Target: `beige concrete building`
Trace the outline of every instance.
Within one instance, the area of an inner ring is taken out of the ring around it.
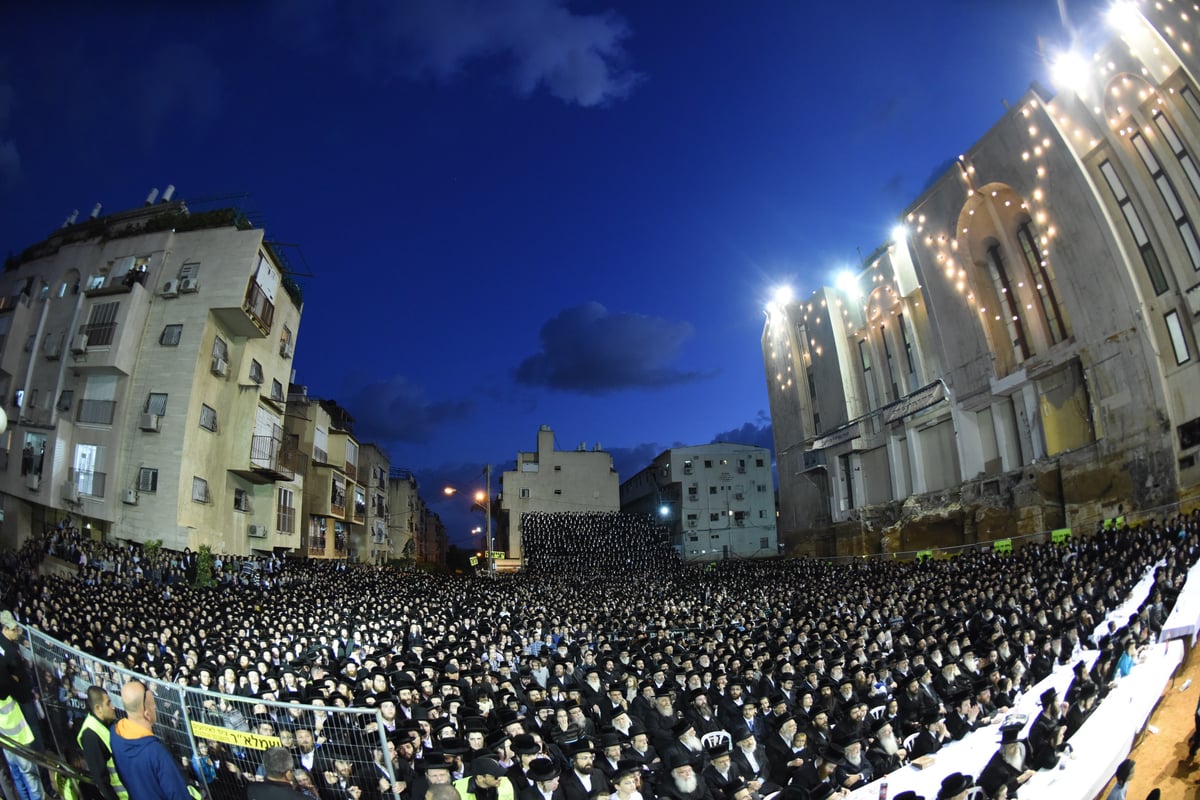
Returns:
[[[10,420],[0,481],[4,510],[4,537],[11,545],[21,533],[66,519],[97,534],[142,541],[157,539],[172,548],[210,546],[218,552],[289,550],[298,546],[297,500],[303,488],[294,441],[283,433],[284,397],[301,316],[301,295],[273,246],[234,209],[192,214],[183,202],[171,201],[73,222],[9,260],[0,279],[0,386]]]
[[[390,468],[390,461],[386,453],[375,443],[364,443],[360,446],[358,469],[366,506],[363,530],[363,541],[356,546],[360,559],[368,563],[381,564],[394,557],[388,531],[390,512],[388,497],[388,484]]]
[[[770,450],[733,443],[714,443],[707,445],[674,448],[664,451],[649,466],[620,485],[621,512],[650,514],[669,531],[669,540],[684,561],[709,561],[730,558],[757,558],[777,555],[775,504]]]
[[[536,451],[518,453],[515,470],[503,472],[501,479],[501,512],[506,515],[509,540],[507,558],[519,563],[522,558],[521,533],[521,518],[524,513],[591,512],[619,511],[620,507],[619,479],[613,467],[612,458],[598,443],[589,451],[584,443],[571,451],[555,449],[554,434],[549,426],[543,424],[538,431]]]
[[[287,400],[286,429],[308,461],[303,499],[302,548],[308,558],[357,560],[366,554],[363,549],[366,518],[366,488],[358,482],[359,445],[352,435],[353,421],[349,414],[333,401],[310,397],[305,387],[293,385]]]
[[[1200,367],[1195,319],[1200,308],[1200,101],[1196,58],[1175,7],[1131,6],[1121,24],[1122,40],[1112,42],[1055,94],[1036,85],[904,211],[896,234],[839,284],[770,308],[762,339],[780,481],[780,534],[795,551],[822,554],[907,550],[988,540],[1063,527],[1089,528],[1122,511],[1169,509],[1200,486]]]

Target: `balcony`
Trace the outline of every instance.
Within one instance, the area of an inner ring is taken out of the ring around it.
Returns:
[[[356,523],[361,523],[365,521],[366,507],[366,502],[359,503],[357,501],[354,506],[352,521]]]
[[[252,277],[240,307],[213,308],[212,313],[219,320],[236,336],[261,339],[269,335],[272,327],[274,312],[274,304],[270,301]]]
[[[78,404],[76,421],[80,423],[106,425],[111,425],[114,420],[116,401],[81,399]]]
[[[230,470],[236,474],[256,484],[261,484],[293,480],[298,469],[299,455],[294,449],[286,446],[284,441],[273,436],[257,435],[252,437],[248,469],[243,468]]]
[[[322,464],[327,464],[329,463],[327,451],[314,445],[313,452],[313,461]]]
[[[356,465],[346,461],[344,468],[344,472],[348,479],[356,481],[357,479],[357,472]]]

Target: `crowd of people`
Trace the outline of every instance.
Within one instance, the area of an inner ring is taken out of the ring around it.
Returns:
[[[623,570],[631,570],[639,573],[668,571],[679,567],[678,552],[670,545],[667,529],[651,516],[618,512],[584,512],[542,513],[523,513],[521,538],[525,556],[525,570],[530,573],[554,575],[608,573]]]
[[[455,800],[598,800],[741,800],[826,798],[872,781],[1004,717],[1016,698],[1058,667],[1073,665],[1074,679],[1066,692],[1041,696],[1042,713],[1023,739],[1014,726],[1003,727],[996,755],[980,774],[952,774],[935,800],[958,797],[978,783],[989,797],[1013,797],[1033,770],[1050,767],[1140,648],[1154,641],[1200,551],[1200,514],[1119,528],[1057,545],[1029,545],[1008,556],[980,550],[945,560],[828,562],[808,559],[721,562],[700,567],[604,551],[634,532],[598,530],[602,517],[586,518],[572,564],[558,572],[539,559],[540,537],[561,538],[548,520],[525,539],[530,571],[493,577],[447,576],[323,562],[262,560],[252,570],[271,579],[250,584],[236,558],[220,588],[194,590],[187,581],[190,554],[158,550],[147,563],[136,547],[89,544],[58,530],[33,540],[4,563],[15,570],[3,601],[22,623],[75,649],[34,664],[51,740],[71,743],[88,717],[105,713],[103,696],[122,695],[132,676],[144,675],[157,698],[156,729],[188,780],[219,800],[244,797],[247,788],[270,778],[263,747],[198,735],[166,724],[180,715],[282,747],[292,755],[294,787],[314,800]],[[1144,605],[1121,624],[1099,625],[1151,569],[1154,577]],[[50,551],[78,566],[74,578],[39,574],[35,566]],[[1080,654],[1100,651],[1090,668]]]

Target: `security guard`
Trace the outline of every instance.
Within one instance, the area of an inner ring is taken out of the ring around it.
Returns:
[[[112,759],[109,726],[116,720],[116,713],[109,695],[103,688],[93,685],[87,691],[88,712],[77,736],[77,743],[83,752],[98,795],[104,800],[128,800],[128,793],[122,784]]]

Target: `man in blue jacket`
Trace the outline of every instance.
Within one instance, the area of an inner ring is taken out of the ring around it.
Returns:
[[[124,685],[120,694],[128,717],[113,725],[110,740],[113,760],[121,780],[129,794],[130,800],[191,800],[186,784],[179,769],[164,743],[153,735],[153,726],[157,717],[155,699],[151,689],[139,681],[133,680]]]

